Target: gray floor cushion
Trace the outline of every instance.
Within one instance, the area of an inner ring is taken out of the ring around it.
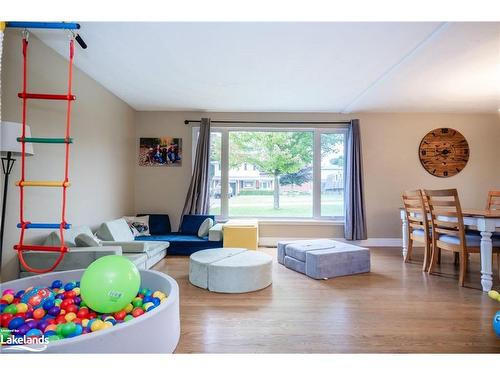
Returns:
[[[278,243],[278,261],[286,267],[306,275],[315,279],[326,279],[341,276],[370,272],[370,253],[368,249],[338,241],[328,240],[302,240],[298,241],[285,241]]]
[[[228,293],[242,293],[254,291],[265,288],[272,283],[272,257],[262,252],[237,248],[218,248],[199,251],[192,254],[190,258],[189,280],[194,285],[208,290],[213,292]]]

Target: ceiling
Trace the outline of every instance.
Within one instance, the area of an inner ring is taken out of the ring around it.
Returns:
[[[75,65],[137,110],[178,110],[248,112],[481,112],[497,112],[500,107],[500,23],[212,23],[136,23],[83,22],[80,34],[88,45],[87,50],[77,49]],[[40,39],[63,56],[67,55],[67,42],[58,31],[34,31]]]

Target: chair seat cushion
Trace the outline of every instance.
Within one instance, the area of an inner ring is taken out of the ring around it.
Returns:
[[[469,232],[465,234],[466,245],[470,247],[479,247],[481,242],[481,234],[473,234]],[[441,235],[438,240],[446,243],[459,245],[460,241],[458,237],[447,235]],[[500,237],[494,236],[492,238],[492,243],[493,247],[500,247]]]
[[[415,236],[422,236],[422,238],[425,234],[424,230],[420,229],[415,229],[412,231],[412,235]]]
[[[178,233],[169,233],[171,234],[160,235],[156,235],[144,236],[136,237],[136,240],[145,241],[165,241],[169,242],[171,246],[182,247],[186,247],[199,246],[208,241],[208,237],[200,238],[196,235],[189,235]]]

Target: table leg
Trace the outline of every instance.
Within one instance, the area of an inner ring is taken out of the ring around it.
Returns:
[[[487,292],[491,290],[493,284],[492,279],[492,242],[491,237],[494,230],[495,225],[493,221],[485,218],[479,218],[478,221],[478,228],[481,234],[481,242],[480,246],[481,256],[481,282],[483,291]]]
[[[401,211],[402,227],[402,244],[403,242],[402,253],[403,259],[406,259],[408,248],[409,231],[408,222],[406,215],[404,211]]]

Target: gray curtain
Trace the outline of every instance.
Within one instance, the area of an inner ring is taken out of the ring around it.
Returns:
[[[345,223],[344,225],[345,239],[350,240],[361,240],[367,238],[363,184],[363,171],[359,120],[356,119],[351,121],[348,134],[347,145],[345,188]]]
[[[209,169],[210,147],[210,118],[202,118],[200,124],[200,128],[197,146],[193,173],[183,209],[182,215],[189,214],[207,214],[209,210]]]

